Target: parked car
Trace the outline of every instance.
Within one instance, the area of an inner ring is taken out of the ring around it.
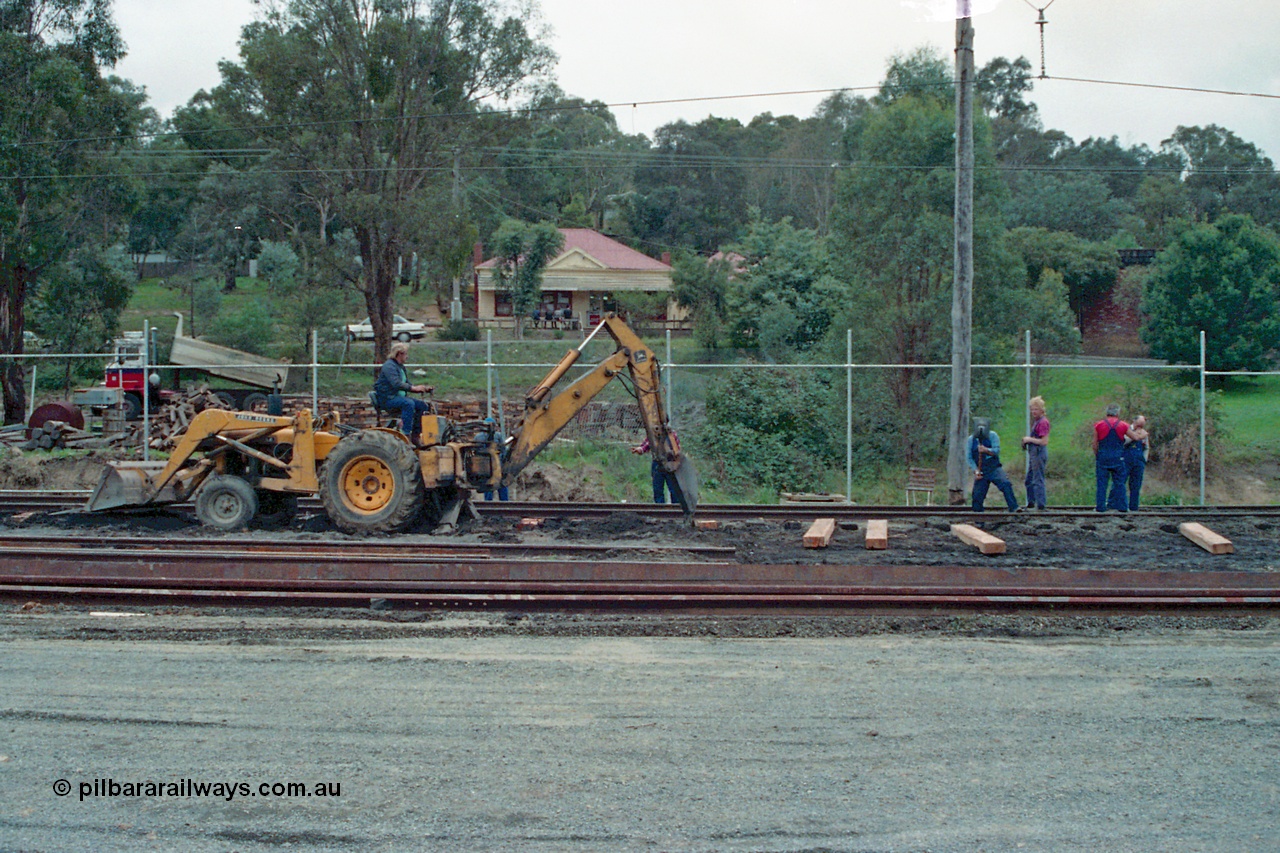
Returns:
[[[424,323],[413,321],[397,313],[393,318],[393,338],[404,342],[425,337],[427,328]],[[348,340],[352,341],[367,340],[374,340],[374,333],[370,318],[366,317],[358,323],[350,324],[345,327]]]

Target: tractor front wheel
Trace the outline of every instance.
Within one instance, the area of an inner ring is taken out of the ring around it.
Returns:
[[[205,482],[196,495],[195,507],[197,516],[203,524],[223,531],[232,531],[246,528],[258,511],[258,500],[254,490],[248,483],[239,477],[223,475],[213,475]]]

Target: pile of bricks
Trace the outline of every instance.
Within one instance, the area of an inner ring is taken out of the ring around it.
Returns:
[[[583,408],[563,432],[564,437],[616,438],[620,440],[635,440],[644,433],[638,405],[633,403],[593,402]],[[341,423],[359,428],[376,426],[373,407],[367,397],[322,397],[319,401],[319,413],[337,412]],[[435,400],[435,405],[439,414],[456,423],[479,421],[485,417],[483,401],[463,401]],[[303,409],[311,408],[311,397],[307,395],[284,395],[283,400],[283,414],[291,416]],[[515,425],[523,414],[523,403],[504,400],[503,409],[508,430]]]

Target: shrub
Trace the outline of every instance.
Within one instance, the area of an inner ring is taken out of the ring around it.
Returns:
[[[436,332],[437,339],[441,341],[476,341],[480,338],[478,324],[469,321],[449,319]]]
[[[263,355],[267,354],[273,339],[274,328],[272,318],[258,306],[246,305],[234,313],[221,315],[214,321],[208,336],[213,342],[242,351]]]
[[[1200,405],[1198,389],[1164,382],[1130,383],[1123,388],[1119,400],[1125,419],[1131,422],[1139,415],[1145,416],[1150,434],[1150,459],[1160,463],[1166,479],[1197,476],[1199,469],[1199,429]],[[1213,393],[1206,399],[1206,458],[1211,461],[1220,455],[1220,402],[1218,393]]]

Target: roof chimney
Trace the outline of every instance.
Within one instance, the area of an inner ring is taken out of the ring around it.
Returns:
[[[661,258],[661,262],[669,266],[671,265],[671,253],[668,251],[662,253]]]
[[[473,266],[477,266],[483,263],[483,247],[481,242],[477,241],[474,245],[472,259]]]

